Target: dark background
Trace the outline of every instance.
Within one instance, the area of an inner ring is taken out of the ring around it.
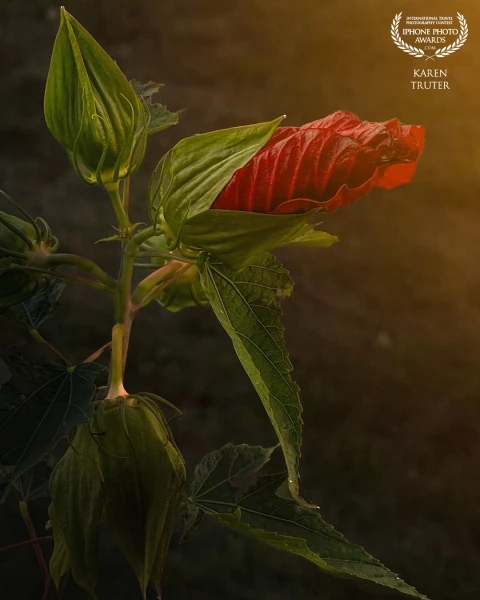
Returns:
[[[377,122],[394,117],[427,127],[426,149],[412,184],[392,191],[376,190],[353,206],[327,217],[324,228],[342,239],[330,250],[290,250],[277,253],[296,280],[296,293],[285,304],[286,337],[305,409],[302,481],[304,492],[321,507],[324,518],[435,600],[472,600],[480,597],[480,385],[479,166],[479,7],[477,2],[450,2],[278,0],[72,0],[67,7],[119,63],[127,76],[166,83],[161,99],[172,109],[187,108],[180,125],[151,139],[147,160],[133,183],[133,204],[139,221],[146,216],[145,190],[149,175],[162,154],[185,135],[288,115],[288,124],[299,125],[342,108]],[[65,153],[50,135],[43,121],[43,91],[58,20],[58,5],[46,0],[0,0],[0,187],[49,222],[66,252],[84,253],[115,273],[118,246],[93,242],[112,233],[113,213],[106,193],[84,185],[71,168]],[[126,389],[149,389],[166,397],[185,412],[173,429],[190,468],[203,454],[228,442],[274,444],[272,427],[225,334],[209,310],[189,309],[175,316],[152,305],[139,316],[134,329]],[[206,522],[182,547],[174,542],[164,577],[164,599],[363,600],[390,596],[327,576],[310,564],[259,545]],[[44,327],[44,335],[74,360],[82,360],[109,338],[111,321],[109,301],[99,293],[72,285],[66,292],[57,317]],[[465,47],[450,57],[426,64],[399,51],[390,39],[389,28],[394,15],[402,10],[416,15],[464,13],[471,31]],[[11,600],[41,597],[33,551],[28,548],[0,554],[0,596]],[[139,598],[132,576],[106,537],[100,589],[104,599]],[[414,67],[447,68],[451,91],[412,91],[410,83]],[[0,521],[0,547],[27,537],[12,504]],[[1,347],[30,343],[20,332],[1,324]],[[44,534],[45,505],[35,513],[39,535]],[[83,597],[70,586],[66,600]]]

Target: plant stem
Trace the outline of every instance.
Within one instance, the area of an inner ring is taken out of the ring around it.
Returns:
[[[130,175],[123,180],[123,205],[124,211],[128,216],[129,209],[130,187]]]
[[[45,537],[34,538],[20,542],[19,542],[0,548],[0,553],[6,551],[41,543],[53,541],[53,536],[43,536]]]
[[[132,296],[132,304],[137,308],[145,305],[144,301],[148,294],[157,286],[165,280],[169,278],[185,264],[178,261],[173,261],[159,268],[142,280],[138,285]]]
[[[155,257],[164,258],[167,260],[176,260],[192,264],[197,264],[197,259],[186,257],[179,255],[173,254],[168,252],[152,251],[142,251],[137,254],[138,257]]]
[[[119,186],[119,182],[114,183],[106,185],[105,187],[110,196],[112,203],[119,225],[122,230],[128,230],[130,227],[130,223],[128,215],[122,199],[120,195]],[[127,208],[128,211],[128,205]]]
[[[43,338],[43,336],[39,333],[37,329],[32,328],[28,330],[34,340],[44,345],[55,355],[64,361],[69,366],[73,366],[53,345]]]
[[[42,550],[38,542],[38,537],[32,520],[29,512],[27,503],[20,499],[19,504],[20,513],[29,533],[31,540],[37,540],[36,542],[32,542],[36,556],[42,575],[44,585],[46,585],[50,577],[49,573]]]
[[[114,316],[115,324],[112,330],[112,339],[109,384],[106,400],[114,400],[120,396],[126,397],[127,393],[123,384],[123,378],[128,350],[130,332],[133,316],[131,308],[131,286],[133,267],[138,246],[134,236],[130,241],[122,240],[120,273],[114,294]],[[107,187],[116,213],[120,228],[129,232],[131,226],[128,215],[129,193],[129,184],[125,183],[123,189],[124,194],[123,201],[120,196],[118,184]]]
[[[116,289],[117,284],[113,278],[106,273],[94,262],[84,257],[71,254],[51,254],[46,256],[46,264],[51,267],[53,266],[68,265],[76,266],[89,274],[105,286],[108,290],[113,291]]]
[[[25,265],[12,264],[8,268],[0,269],[0,272],[11,270],[22,270],[46,274],[56,278],[72,281],[83,284],[98,290],[106,290],[107,288],[101,283],[97,283],[96,281],[85,278],[72,275],[71,274],[61,273],[47,269]]]
[[[183,272],[191,266],[188,264],[184,264],[169,276],[157,285],[146,294],[141,302],[140,307],[144,307],[153,300],[160,295],[161,292],[176,278]],[[134,304],[134,309],[136,306]]]
[[[109,341],[100,348],[93,353],[87,358],[82,362],[85,363],[89,363],[94,361],[102,355],[104,351],[111,347],[113,341]]]
[[[112,330],[112,349],[110,367],[110,384],[106,399],[112,401],[121,396],[126,396],[127,394],[123,385],[123,359],[124,337],[124,324],[116,322]]]
[[[154,226],[150,226],[137,233],[132,237],[131,242],[133,242],[137,248],[143,243],[152,237],[155,237],[163,233],[160,231],[156,233]]]

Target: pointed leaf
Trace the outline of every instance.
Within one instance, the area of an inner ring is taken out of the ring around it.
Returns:
[[[169,112],[165,106],[159,103],[152,102],[152,96],[159,92],[162,85],[151,81],[145,84],[143,84],[136,80],[131,80],[130,83],[135,92],[141,100],[145,110],[148,124],[147,131],[148,135],[159,132],[169,127],[178,123],[180,112]]]
[[[203,514],[197,505],[188,502],[185,508],[184,513],[182,519],[182,527],[180,539],[179,543],[183,543],[199,526],[203,518]]]
[[[0,464],[16,466],[11,476],[9,486],[13,484],[19,476],[36,463],[65,436],[73,428],[90,419],[92,411],[91,403],[95,392],[94,379],[105,370],[104,366],[95,363],[81,364],[75,367],[68,367],[63,361],[55,360],[44,366],[39,377],[30,383],[36,388],[29,393],[21,404],[4,418],[0,426]]]
[[[235,270],[243,269],[255,261],[256,257],[275,248],[286,245],[301,234],[310,215],[271,215],[247,212],[216,210],[210,209],[186,221],[182,231],[182,243],[189,247],[202,249],[210,253],[217,258],[230,269]]]
[[[290,378],[291,365],[283,338],[283,330],[279,322],[281,297],[290,294],[293,288],[293,283],[285,269],[271,256],[267,254],[257,259],[256,263],[237,273],[231,272],[220,263],[206,261],[201,268],[202,284],[216,316],[232,340],[236,352],[260,397],[279,439],[288,469],[291,493],[299,501],[298,464],[300,455],[302,420],[298,386]]]
[[[97,454],[98,448],[86,423],[77,429],[72,445],[58,463],[52,474],[50,483],[51,507],[54,517],[52,524],[54,530],[55,546],[60,545],[59,555],[63,555],[63,539],[67,548],[72,575],[77,583],[94,596],[98,558],[99,531],[104,503],[104,495],[101,474],[97,464]],[[61,572],[63,567],[57,570]]]
[[[289,495],[284,475],[261,476],[256,480],[252,477],[262,465],[261,460],[256,466],[251,458],[270,452],[264,449],[229,445],[206,456],[197,467],[188,501],[216,521],[234,530],[275,548],[303,557],[333,575],[371,582],[416,598],[425,598],[366,552],[363,548],[349,543],[339,532],[323,521],[318,511],[299,506]],[[251,469],[246,469],[244,478],[242,469],[236,468],[239,462],[253,465]]]
[[[49,517],[54,538],[54,549],[49,564],[50,574],[55,585],[58,590],[62,577],[70,570],[70,562],[67,545],[63,531],[57,522],[55,508],[53,504],[50,504],[49,509]]]
[[[306,225],[299,235],[287,243],[286,246],[293,247],[297,246],[302,247],[320,247],[327,248],[340,241],[338,237],[322,231],[317,230],[311,225]]]
[[[37,329],[50,317],[57,306],[60,297],[66,286],[65,282],[54,279],[26,300],[9,306],[1,316],[18,324],[29,329]]]
[[[245,165],[270,138],[283,117],[269,122],[200,134],[181,140],[158,164],[151,181],[149,194],[152,220],[157,218],[157,208],[161,206],[165,220],[176,241],[180,234],[185,220],[209,209],[216,197],[234,174],[236,170]]]

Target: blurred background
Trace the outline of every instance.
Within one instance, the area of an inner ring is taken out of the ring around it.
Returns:
[[[304,405],[304,446],[301,468],[304,493],[320,506],[324,518],[434,600],[473,600],[480,597],[480,242],[480,155],[478,110],[480,53],[479,2],[344,0],[332,3],[310,0],[70,0],[66,7],[117,61],[128,77],[167,84],[158,100],[172,109],[187,108],[179,125],[151,138],[146,162],[131,186],[136,220],[146,219],[145,191],[150,173],[162,154],[181,138],[195,133],[270,119],[286,112],[289,125],[299,125],[343,108],[369,121],[393,118],[427,127],[426,147],[413,183],[391,191],[376,190],[350,207],[325,218],[325,230],[339,236],[342,242],[327,250],[294,249],[276,252],[296,281],[296,293],[283,304],[286,337]],[[85,254],[115,273],[118,246],[93,242],[112,233],[113,213],[106,193],[86,186],[75,174],[63,150],[48,132],[43,120],[43,93],[60,7],[49,0],[0,0],[0,186],[35,215],[43,215],[60,239],[63,251]],[[175,315],[150,305],[135,323],[128,368],[127,389],[152,389],[185,411],[173,430],[190,468],[207,452],[228,443],[274,444],[274,433],[226,335],[208,309],[188,309]],[[388,594],[324,575],[311,564],[254,543],[207,522],[180,547],[174,540],[165,573],[163,590],[165,600],[291,600],[360,600],[389,598]],[[81,360],[107,341],[111,325],[110,302],[99,293],[73,285],[65,293],[56,319],[45,325],[43,334],[74,361]],[[466,17],[471,33],[463,49],[428,66],[400,51],[390,39],[390,25],[396,13],[452,15],[458,10]],[[41,588],[31,547],[0,554],[0,597],[12,600],[41,598]],[[123,600],[139,598],[134,578],[105,536],[99,597]],[[414,68],[448,68],[449,91],[413,91],[410,84]],[[0,547],[27,537],[13,505],[0,513]],[[1,348],[14,344],[30,354],[30,342],[21,332],[1,323]],[[45,503],[34,512],[39,535],[44,535]],[[70,584],[65,600],[85,597]]]

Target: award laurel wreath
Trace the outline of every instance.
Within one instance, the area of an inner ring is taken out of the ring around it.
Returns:
[[[400,37],[399,28],[402,13],[398,13],[394,18],[391,27],[391,36],[395,44],[403,51],[415,57],[420,58],[424,57],[426,60],[444,57],[449,55],[455,52],[463,46],[468,36],[468,26],[465,17],[457,12],[457,17],[460,24],[460,32],[458,38],[451,44],[442,48],[437,49],[434,55],[430,56],[425,54],[424,50],[408,44]]]

